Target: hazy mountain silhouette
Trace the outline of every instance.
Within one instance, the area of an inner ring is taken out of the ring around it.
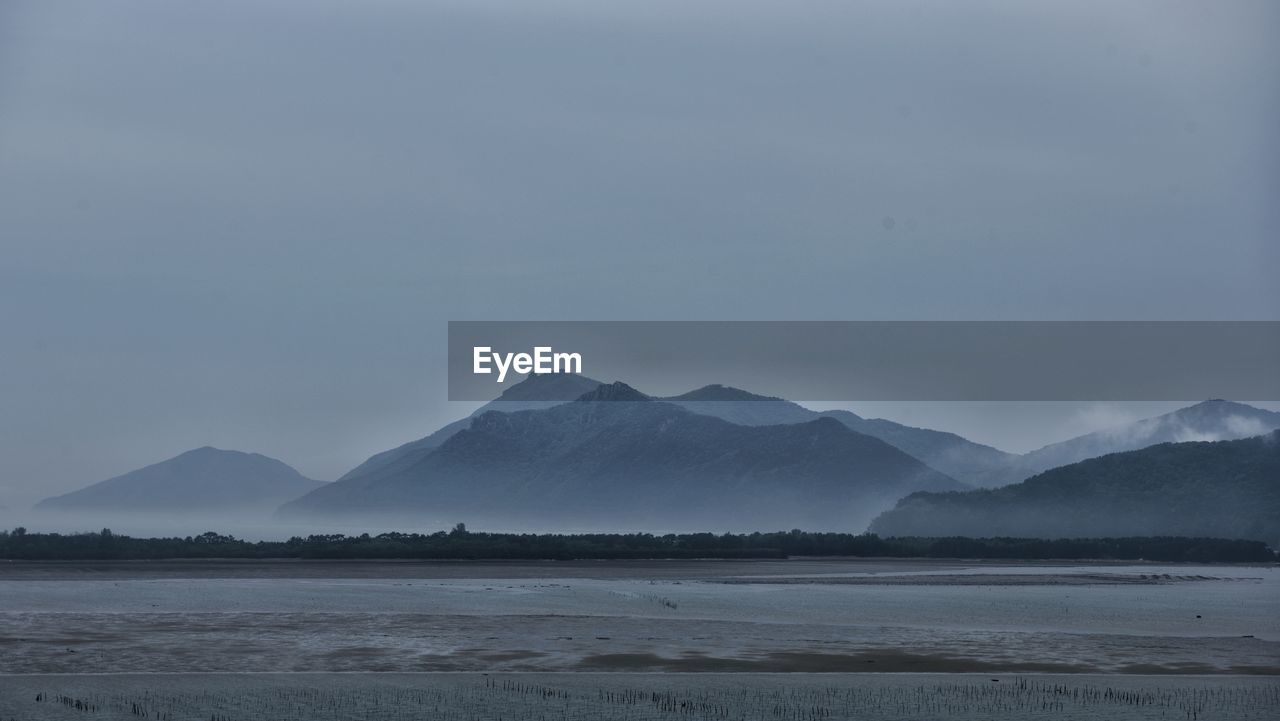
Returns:
[[[723,385],[710,385],[680,395],[659,399],[700,415],[715,417],[740,425],[755,426],[806,423],[824,417],[835,419],[853,431],[880,439],[942,473],[975,487],[996,487],[1017,482],[1051,468],[1110,453],[1137,449],[1160,442],[1244,437],[1280,427],[1280,414],[1226,401],[1207,401],[1169,414],[1054,444],[1021,456],[976,443],[952,433],[913,427],[883,419],[865,418],[846,410],[816,412],[782,398],[759,395]],[[599,387],[599,382],[579,375],[533,375],[507,388],[500,397],[476,411],[472,416],[456,421],[426,437],[376,455],[341,477],[340,482],[360,481],[408,472],[455,434],[469,428],[474,419],[490,411],[511,412],[552,408]]]
[[[1159,416],[1088,434],[1053,444],[1014,458],[1005,469],[994,474],[987,486],[1003,485],[1023,480],[1047,470],[1112,453],[1135,450],[1160,443],[1229,440],[1258,436],[1280,427],[1280,414],[1240,403],[1222,400],[1209,400]]]
[[[76,511],[151,512],[203,514],[213,511],[248,511],[267,512],[281,504],[327,485],[305,477],[285,463],[259,454],[217,449],[207,446],[183,453],[175,457],[89,486],[80,490],[40,501],[35,508],[39,510]]]
[[[389,469],[405,469],[416,463],[453,435],[469,426],[474,417],[490,411],[510,412],[549,408],[575,399],[599,386],[601,382],[576,374],[531,374],[520,382],[507,387],[499,397],[476,410],[471,416],[455,421],[424,437],[374,455],[341,477],[339,482]]]
[[[870,528],[880,535],[1066,537],[1171,535],[1253,539],[1280,545],[1280,430],[1266,435],[1231,441],[1164,443],[1137,450],[1106,455],[1046,471],[1023,482],[1001,488],[955,493],[919,493],[903,499],[894,509],[877,518]]]
[[[951,490],[965,487],[879,439],[860,434],[829,417],[788,425],[747,426],[692,412],[673,403],[651,399],[622,383],[599,386],[576,401],[545,409],[480,414],[466,427],[409,467],[387,466],[324,487],[281,508],[282,516],[347,516],[370,512],[496,522],[511,521],[669,529],[797,527],[860,530],[870,518],[904,495],[917,490]]]
[[[1046,470],[1103,455],[1142,448],[1159,443],[1201,440],[1230,440],[1255,436],[1280,427],[1280,413],[1224,400],[1205,401],[1170,413],[1055,443],[1023,455],[1012,454],[968,440],[956,434],[904,425],[884,419],[868,419],[846,410],[813,411],[793,402],[714,384],[679,396],[664,399],[698,413],[719,417],[738,424],[753,425],[802,422],[824,416],[836,419],[857,432],[877,437],[954,478],[978,487],[998,487],[1023,480]]]
[[[973,485],[989,485],[993,478],[1003,478],[1002,473],[1018,457],[988,446],[972,442],[956,434],[908,426],[883,419],[867,419],[845,410],[817,412],[781,398],[757,395],[743,390],[719,385],[711,385],[680,395],[664,399],[696,413],[714,416],[742,425],[766,425],[807,422],[822,417],[834,418],[854,431],[880,439],[954,478]]]

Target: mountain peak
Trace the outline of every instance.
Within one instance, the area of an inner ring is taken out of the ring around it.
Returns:
[[[677,401],[780,401],[784,399],[776,397],[760,395],[736,388],[719,384],[710,384],[677,396],[673,396],[668,400]]]
[[[1209,399],[1178,410],[1174,414],[1191,413],[1256,413],[1262,410],[1249,405],[1223,399]]]
[[[651,398],[621,381],[610,384],[602,384],[593,390],[579,397],[577,401],[650,401]]]
[[[220,449],[209,445],[205,445],[182,453],[174,458],[206,456],[204,457],[222,456],[253,455],[245,452],[233,450]]]
[[[497,401],[571,401],[597,388],[602,382],[578,374],[556,373],[554,374],[530,374],[519,382],[504,389]]]

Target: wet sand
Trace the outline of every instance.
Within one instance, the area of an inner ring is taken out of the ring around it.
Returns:
[[[0,564],[0,673],[259,672],[840,672],[1280,675],[1280,573],[1272,567],[906,561],[890,559],[809,559],[790,561],[493,562],[213,562]]]

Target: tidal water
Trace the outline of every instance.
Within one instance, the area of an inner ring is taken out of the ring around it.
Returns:
[[[790,671],[1130,673],[1267,675],[1280,673],[1280,571],[1273,567],[1097,564],[1080,565],[813,560],[788,562],[397,563],[393,564],[312,563],[6,564],[0,574],[0,673],[204,672],[227,671]]]

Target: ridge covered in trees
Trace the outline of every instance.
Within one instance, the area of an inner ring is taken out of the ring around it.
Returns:
[[[1266,435],[1230,441],[1165,443],[1133,451],[1111,454],[1052,469],[1016,484],[1000,488],[946,493],[915,493],[904,498],[874,521],[869,530],[884,535],[994,536],[1037,537],[1179,536],[1253,539],[1280,546],[1280,430]]]

